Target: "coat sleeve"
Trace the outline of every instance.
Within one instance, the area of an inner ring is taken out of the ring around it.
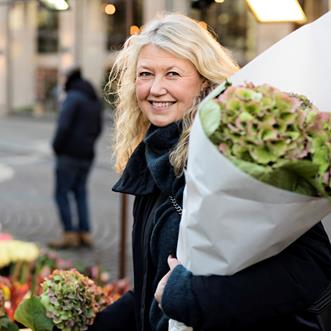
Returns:
[[[125,294],[118,300],[104,309],[104,310],[97,315],[93,325],[88,328],[88,331],[102,331],[106,330],[117,331],[135,331],[136,329],[135,323],[134,296],[133,292],[131,290]]]
[[[329,283],[331,279],[330,244],[322,225],[319,223],[282,252],[275,256],[258,263],[231,276],[195,276],[181,265],[177,266],[172,273],[166,285],[162,299],[162,306],[166,314],[170,317],[198,329],[226,330],[246,330],[248,326],[257,324],[261,322],[280,318],[304,309],[312,303]]]
[[[74,120],[75,115],[78,109],[78,99],[76,98],[69,92],[67,97],[63,103],[61,108],[58,122],[56,131],[53,140],[52,145],[53,149],[56,154],[60,154],[71,132],[71,130]]]

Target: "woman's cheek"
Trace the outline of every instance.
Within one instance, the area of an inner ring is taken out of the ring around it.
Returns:
[[[136,85],[136,94],[138,99],[141,100],[145,98],[149,95],[149,86],[148,82],[137,82]]]

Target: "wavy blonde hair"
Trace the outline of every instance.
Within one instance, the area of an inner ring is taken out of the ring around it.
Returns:
[[[110,74],[110,79],[107,85],[111,86],[115,83],[116,87],[114,92],[116,96],[114,121],[115,125],[114,150],[115,162],[115,168],[118,172],[122,172],[135,148],[142,140],[150,124],[139,108],[137,102],[135,91],[136,69],[137,61],[142,47],[152,44],[181,58],[189,60],[208,84],[199,98],[193,101],[193,105],[183,117],[183,132],[176,146],[169,157],[177,175],[182,172],[186,163],[188,140],[190,131],[199,101],[213,88],[237,71],[238,67],[232,59],[228,51],[221,46],[211,33],[202,27],[195,21],[181,14],[163,14],[145,25],[139,34],[131,36],[125,43],[123,48],[119,53]]]

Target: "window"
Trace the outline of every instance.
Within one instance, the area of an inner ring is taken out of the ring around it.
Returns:
[[[59,13],[56,11],[51,11],[40,5],[39,4],[38,11],[38,16],[37,45],[39,53],[50,53],[58,51],[59,39],[58,35],[59,21]]]
[[[232,51],[237,61],[241,64],[247,61],[245,56],[248,47],[246,35],[248,28],[248,11],[244,0],[226,0],[222,3],[213,3],[207,8],[201,10],[199,9],[191,9],[191,17],[197,20],[205,21],[214,31],[221,44]]]
[[[114,3],[116,7],[116,12],[112,15],[107,15],[107,50],[117,50],[121,48],[127,37],[126,24],[126,0],[119,0]],[[142,0],[133,0],[133,24],[140,27],[142,24]]]

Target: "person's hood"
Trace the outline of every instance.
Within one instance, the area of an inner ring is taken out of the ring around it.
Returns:
[[[67,92],[74,90],[79,91],[88,97],[93,100],[97,100],[98,98],[97,94],[94,88],[91,83],[86,80],[83,79],[81,74],[81,70],[79,68],[75,68],[68,73],[64,88],[65,92],[69,93]]]
[[[78,79],[71,82],[66,91],[73,91],[71,90],[79,91],[85,95],[89,98],[93,100],[98,100],[98,97],[96,92],[94,88],[91,83],[85,80],[81,79]]]

